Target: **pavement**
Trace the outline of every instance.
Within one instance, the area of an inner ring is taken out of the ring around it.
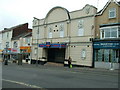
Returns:
[[[22,66],[30,67],[34,67],[47,68],[47,67],[55,69],[54,68],[60,69],[61,68],[68,69],[68,66],[64,66],[63,64],[53,63],[48,63],[50,62],[47,63],[44,65],[37,64],[39,65],[34,64],[22,63]],[[69,70],[78,71],[82,71],[80,70],[85,71],[89,71],[100,72],[98,71],[107,72],[115,72],[115,73],[119,71],[118,69],[112,69],[114,70],[101,68],[96,68],[84,67],[80,67],[74,66],[71,68],[69,68]],[[10,61],[7,63],[10,65],[19,65],[16,63],[14,63]],[[3,63],[3,61],[1,58],[0,61],[1,62]]]
[[[115,69],[117,70],[104,69],[100,68],[96,68],[84,67],[78,67],[74,66],[71,68],[70,68],[67,66],[65,66],[57,64],[56,65],[52,64],[53,65],[49,64],[45,65],[36,64],[32,64],[22,63],[22,65],[18,65],[17,63],[13,63],[9,62],[8,65],[13,66],[21,66],[25,68],[38,68],[45,69],[50,68],[54,70],[54,69],[57,70],[55,69],[68,71],[78,72],[82,72],[80,71],[89,73],[90,70],[90,72],[93,71],[92,73],[100,73],[98,72],[102,73],[100,72],[107,73],[111,73],[112,74],[119,73],[119,70]]]

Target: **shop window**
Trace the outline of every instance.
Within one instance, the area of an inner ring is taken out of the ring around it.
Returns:
[[[112,49],[98,49],[100,50],[95,50],[95,61],[105,62],[109,62],[118,63],[119,61],[120,55],[119,57],[120,50]]]
[[[104,52],[104,60],[102,61],[109,62],[109,49],[105,49]]]
[[[120,63],[120,50],[118,50],[120,49],[116,50],[116,62]]]
[[[116,50],[115,49],[111,50],[111,62],[118,63],[119,63],[120,55],[120,50]]]
[[[102,61],[103,55],[103,50],[101,49],[99,50],[98,51],[98,58],[97,56],[98,61]]]
[[[110,8],[109,11],[109,18],[116,18],[116,8]]]
[[[98,50],[95,50],[94,57],[96,62],[97,60],[98,62]]]

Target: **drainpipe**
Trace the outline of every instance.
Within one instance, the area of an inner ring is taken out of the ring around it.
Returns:
[[[68,45],[68,59],[70,55],[70,45],[71,41],[70,30],[70,20],[67,21],[68,27],[68,32],[67,30],[69,40]]]

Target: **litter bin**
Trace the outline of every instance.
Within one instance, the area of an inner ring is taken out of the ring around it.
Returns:
[[[22,65],[22,54],[18,54],[18,65]]]

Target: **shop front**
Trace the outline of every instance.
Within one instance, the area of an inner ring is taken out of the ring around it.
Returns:
[[[17,60],[18,59],[18,55],[17,57],[18,53],[20,53],[18,48],[14,49],[16,48],[4,48],[3,53],[3,59],[7,58],[9,60]]]
[[[102,68],[111,69],[111,68],[115,69],[119,69],[120,57],[120,41],[95,41],[94,43],[93,41],[94,55],[94,59],[93,57],[94,61],[94,67],[97,68]]]
[[[20,49],[20,53],[24,54],[23,55],[23,59],[25,60],[29,58],[30,57],[31,47],[29,46],[21,46]]]
[[[2,60],[3,54],[3,50],[0,49],[0,60]]]

